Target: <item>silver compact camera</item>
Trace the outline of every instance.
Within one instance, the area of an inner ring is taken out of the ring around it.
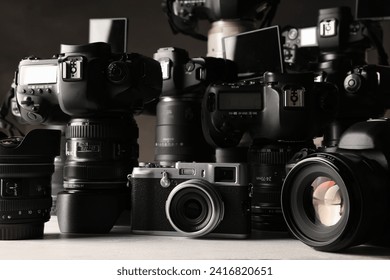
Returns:
[[[210,234],[217,237],[240,238],[247,238],[250,233],[250,190],[248,186],[246,165],[239,163],[209,163],[177,162],[174,167],[157,167],[153,164],[135,168],[129,178],[132,187],[132,232],[137,233],[163,235],[180,235],[190,237],[199,237]]]

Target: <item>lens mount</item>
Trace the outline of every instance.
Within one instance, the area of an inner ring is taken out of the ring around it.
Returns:
[[[213,231],[224,217],[224,204],[219,194],[213,185],[206,181],[197,179],[193,179],[184,182],[175,187],[168,196],[165,209],[167,217],[172,227],[177,231],[188,237],[201,237]]]

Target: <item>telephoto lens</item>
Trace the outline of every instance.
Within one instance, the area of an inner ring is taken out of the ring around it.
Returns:
[[[178,161],[187,161],[205,162],[213,160],[213,148],[204,140],[201,124],[201,98],[195,95],[189,94],[172,98],[163,96],[157,106],[155,160],[164,166],[171,166]]]
[[[44,229],[44,223],[50,219],[50,212],[52,204],[51,189],[51,177],[54,171],[54,157],[59,155],[61,132],[57,130],[38,129],[30,131],[25,137],[13,137],[0,139],[0,240],[34,239],[43,237]]]
[[[60,230],[65,233],[105,233],[109,232],[122,212],[130,208],[130,190],[127,185],[127,174],[131,173],[133,167],[138,165],[138,128],[132,114],[126,114],[105,118],[76,118],[71,120],[66,129],[66,160],[64,164],[64,191],[59,193],[57,199],[57,213]]]

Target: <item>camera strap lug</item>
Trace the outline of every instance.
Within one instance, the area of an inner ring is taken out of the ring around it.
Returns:
[[[164,188],[168,188],[171,184],[171,180],[168,177],[168,173],[164,171],[162,174],[162,177],[160,181],[160,185]]]

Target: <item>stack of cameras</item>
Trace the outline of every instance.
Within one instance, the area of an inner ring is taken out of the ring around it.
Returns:
[[[151,59],[136,53],[114,53],[108,43],[92,43],[85,45],[62,45],[60,53],[51,59],[25,58],[19,63],[11,97],[12,111],[23,123],[59,125],[64,126],[63,190],[58,193],[56,203],[59,228],[63,233],[108,233],[124,211],[130,210],[132,232],[139,234],[170,235],[202,237],[248,238],[253,230],[268,231],[289,231],[305,244],[322,251],[336,251],[368,242],[382,243],[390,230],[387,224],[390,219],[389,162],[390,121],[381,117],[390,104],[387,95],[390,68],[382,65],[368,65],[365,61],[366,50],[375,42],[375,47],[380,49],[378,27],[374,22],[354,20],[349,8],[340,7],[320,10],[317,25],[309,28],[287,27],[281,33],[278,25],[223,38],[224,58],[208,57],[191,58],[186,50],[174,47],[159,48]],[[1,203],[0,239],[42,238],[44,224],[49,218],[52,204],[50,175],[55,171],[54,157],[60,154],[61,132],[54,130],[33,130],[25,138],[7,137],[0,141]],[[138,127],[133,115],[148,109],[156,114],[155,163],[138,163]],[[314,145],[313,138],[323,137],[322,145]],[[378,51],[380,58],[387,59]]]

